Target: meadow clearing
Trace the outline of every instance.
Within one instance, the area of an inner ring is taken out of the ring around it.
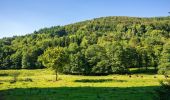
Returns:
[[[39,69],[37,70],[0,70],[0,100],[55,100],[153,100],[157,95],[155,91],[160,85],[159,81],[165,79],[163,75],[149,74],[134,74],[130,76],[131,75],[117,75],[97,76],[93,76],[71,75],[59,75],[59,80],[54,82],[55,78],[55,77],[54,73],[50,70],[44,69]]]

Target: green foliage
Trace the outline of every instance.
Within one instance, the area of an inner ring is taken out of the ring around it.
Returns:
[[[69,53],[73,53],[74,54],[78,52],[79,50],[79,45],[78,47],[77,43],[70,43],[69,47],[68,48]]]
[[[11,68],[16,69],[21,69],[22,65],[21,66],[22,57],[22,53],[21,52],[17,52],[13,54],[12,54],[10,58],[10,59],[12,63]]]
[[[33,48],[25,48],[25,49],[22,54],[23,54],[22,59],[22,68],[31,69],[37,68],[41,68],[41,64],[37,61],[38,57],[41,53],[41,50],[35,47],[31,47]]]
[[[92,45],[88,47],[85,52],[85,57],[88,63],[87,65],[89,66],[88,70],[89,71],[85,73],[102,73],[106,70],[103,69],[106,69],[103,67],[108,67],[103,65],[104,64],[106,64],[106,57],[107,59],[106,53],[104,48],[98,45]],[[108,72],[109,70],[109,69],[107,70]]]
[[[82,58],[84,58],[82,54],[80,53],[82,52],[79,52],[75,54],[70,54],[69,60],[70,59],[68,66],[69,66],[69,71],[67,71],[67,73],[71,73],[74,74],[78,73],[82,74],[84,72],[85,68],[84,69],[85,64],[84,63],[84,59]]]
[[[107,54],[110,62],[109,62],[111,66],[113,73],[121,73],[119,74],[127,73],[128,69],[126,68],[128,68],[128,64],[125,64],[129,62],[128,60],[130,59],[126,56],[128,56],[128,53],[126,53],[126,48],[123,47],[123,45],[117,42],[114,43],[108,46],[107,50]]]
[[[63,67],[62,73],[68,73],[73,74],[77,73],[86,74],[97,74],[101,73],[105,74],[118,73],[127,73],[129,68],[133,67],[137,68],[141,68],[145,67],[146,71],[150,67],[155,67],[155,70],[159,69],[159,73],[163,73],[169,70],[169,53],[168,48],[170,48],[167,43],[170,41],[169,36],[170,38],[169,30],[170,32],[170,17],[143,18],[129,17],[114,17],[103,17],[77,23],[67,25],[63,26],[55,26],[48,28],[44,28],[34,32],[34,33],[23,36],[17,36],[10,38],[6,38],[0,39],[0,69],[20,69],[24,68],[29,69],[34,69],[47,67],[45,58],[41,60],[39,60],[49,48],[53,48],[60,47],[65,48],[65,51],[67,51],[67,55],[68,63],[65,63]],[[49,60],[56,61],[53,57]]]
[[[62,72],[63,68],[63,67],[66,63],[67,61],[66,54],[64,48],[60,47],[56,47],[54,48],[49,48],[43,53],[44,54],[40,56],[39,61],[41,61],[44,66],[50,68],[52,68],[55,72],[56,76],[56,80],[58,80],[58,72]]]
[[[163,47],[163,50],[161,54],[160,63],[158,67],[159,67],[159,71],[157,71],[161,74],[169,74],[170,70],[170,42],[166,43]]]
[[[156,90],[156,91],[158,95],[157,99],[160,100],[170,100],[170,80],[163,80],[165,81],[160,81],[161,87],[157,89]]]

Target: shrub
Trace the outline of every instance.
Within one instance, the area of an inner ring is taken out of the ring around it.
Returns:
[[[164,81],[160,81],[161,87],[156,90],[156,91],[158,95],[157,100],[170,100],[170,80],[166,80]]]

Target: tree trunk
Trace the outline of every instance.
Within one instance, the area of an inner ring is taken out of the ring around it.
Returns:
[[[56,81],[58,81],[58,72],[56,70],[55,74],[56,72]]]
[[[145,70],[148,70],[148,64],[146,64]]]
[[[155,72],[157,69],[158,64],[155,62],[154,61],[154,66]]]

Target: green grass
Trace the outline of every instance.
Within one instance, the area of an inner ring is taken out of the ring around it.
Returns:
[[[144,74],[132,75],[132,77],[129,77],[129,75],[119,75],[97,76],[90,76],[68,75],[61,75],[59,76],[60,80],[58,81],[53,81],[55,80],[55,76],[53,72],[49,70],[43,69],[39,70],[0,70],[0,100],[34,100],[153,100],[153,99],[156,95],[154,91],[159,85],[159,81],[165,78],[161,75],[148,74]],[[16,82],[13,83],[11,82],[14,78],[13,74],[14,75],[15,73],[19,73],[19,75]]]

